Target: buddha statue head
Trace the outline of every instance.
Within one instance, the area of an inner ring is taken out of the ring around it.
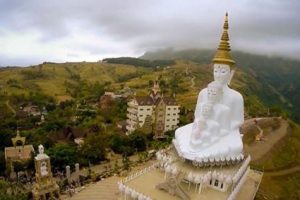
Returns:
[[[214,79],[215,81],[222,85],[226,85],[228,84],[231,77],[231,73],[230,66],[225,64],[214,64],[214,72],[213,70]]]

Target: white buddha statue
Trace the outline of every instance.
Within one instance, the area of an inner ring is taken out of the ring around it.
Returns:
[[[214,64],[213,67],[214,81],[208,85],[208,87],[201,90],[198,96],[195,112],[195,122],[179,128],[175,131],[175,137],[176,147],[186,159],[193,160],[200,159],[207,159],[211,160],[229,157],[229,158],[234,159],[242,154],[243,146],[239,130],[244,121],[244,104],[242,94],[228,87],[234,71],[230,69],[235,63],[229,53],[230,49],[228,31],[228,16],[226,12],[224,27],[224,29],[218,50],[213,60]]]
[[[226,64],[221,64],[215,63],[214,66],[214,78],[215,82],[219,83],[223,88],[223,94],[220,103],[230,108],[230,116],[227,116],[231,119],[230,122],[230,129],[233,130],[238,131],[239,127],[243,124],[244,120],[244,104],[242,95],[238,92],[228,87],[228,85],[232,75],[233,75],[233,71],[230,70],[230,66]],[[196,119],[200,112],[198,104],[199,105],[204,102],[208,102],[208,89],[206,88],[199,93],[196,107],[195,112],[195,117]]]
[[[44,148],[42,144],[41,143],[38,147],[39,151],[39,154],[42,154],[40,155],[44,154]]]

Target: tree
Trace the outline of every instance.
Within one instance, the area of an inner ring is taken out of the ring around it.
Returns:
[[[130,168],[130,161],[127,155],[125,154],[123,154],[122,161],[124,171],[125,170],[129,170]]]
[[[142,133],[138,132],[134,132],[129,135],[129,142],[130,146],[134,147],[137,151],[145,151],[147,147],[147,143],[146,136]]]
[[[124,136],[119,134],[115,134],[111,137],[110,142],[110,148],[116,153],[122,154],[126,153],[128,155],[132,155],[134,153],[134,149],[129,143],[129,138],[128,136]]]
[[[5,171],[6,165],[5,160],[5,156],[3,151],[0,151],[0,175],[2,175],[3,176]]]
[[[99,133],[97,134],[93,134],[86,137],[83,145],[81,149],[81,153],[83,157],[89,161],[89,162],[94,164],[99,162],[100,161],[105,159],[106,158],[106,154],[107,142],[105,136]]]
[[[78,157],[77,154],[76,150],[76,146],[68,144],[69,143],[58,143],[55,145],[47,151],[48,154],[51,159],[52,165],[53,166],[63,169],[64,169],[65,166],[70,165],[74,165],[76,162]]]

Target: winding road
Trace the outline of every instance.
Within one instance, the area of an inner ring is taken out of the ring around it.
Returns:
[[[190,87],[193,88],[194,88],[195,84],[195,79],[196,77],[192,75],[191,74],[188,67],[186,67],[185,72],[187,76],[189,76],[191,83]]]
[[[300,171],[300,166],[296,166],[291,168],[280,170],[281,171],[269,172],[268,172],[263,173],[267,176],[275,177],[278,176],[283,176],[287,175]]]
[[[256,141],[249,145],[246,144],[244,147],[245,152],[249,153],[251,156],[252,161],[257,161],[265,156],[279,141],[285,137],[288,132],[288,129],[289,125],[287,121],[283,120],[281,120],[281,124],[279,128],[275,130],[264,136],[264,141]]]

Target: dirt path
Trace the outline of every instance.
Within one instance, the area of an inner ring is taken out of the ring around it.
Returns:
[[[282,176],[294,173],[300,171],[300,166],[296,166],[291,168],[280,170],[281,171],[269,172],[268,172],[263,173],[267,176],[271,176],[273,177],[278,176]]]
[[[193,88],[194,88],[195,84],[195,79],[196,77],[192,75],[191,74],[188,67],[186,67],[185,72],[185,73],[190,79],[191,83],[190,87]]]
[[[276,143],[280,141],[287,133],[288,132],[287,130],[289,126],[288,122],[284,120],[281,120],[281,124],[279,128],[271,132],[264,137],[265,139],[265,141],[256,141],[249,145],[246,144],[244,147],[245,152],[249,153],[251,155],[252,161],[254,161],[258,160],[268,153]]]
[[[194,88],[195,84],[195,77],[193,76],[191,76],[191,83],[190,87],[193,88]]]
[[[9,100],[8,99],[5,103],[7,106],[11,111],[14,115],[15,117],[16,113],[16,112],[14,108],[9,104]]]

